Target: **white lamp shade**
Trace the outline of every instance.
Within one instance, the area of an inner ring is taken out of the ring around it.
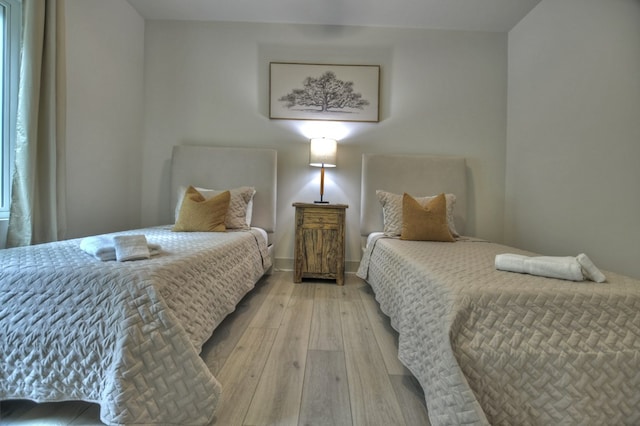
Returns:
[[[310,153],[309,162],[310,166],[319,167],[336,167],[336,161],[337,143],[334,139],[320,138],[314,138],[310,140]]]

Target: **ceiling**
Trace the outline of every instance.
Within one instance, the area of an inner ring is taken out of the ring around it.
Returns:
[[[507,32],[542,0],[127,0],[144,18],[150,20],[187,20],[310,24],[413,28],[424,28]]]

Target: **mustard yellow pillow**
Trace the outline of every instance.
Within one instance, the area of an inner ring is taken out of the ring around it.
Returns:
[[[382,190],[376,190],[376,195],[379,201],[382,206],[383,214],[384,233],[390,236],[400,236],[402,229],[402,201],[403,195],[389,192]],[[456,196],[451,193],[445,193],[447,208],[447,219],[450,233],[454,237],[460,236],[455,227],[454,213],[454,209],[456,202]],[[424,206],[436,196],[415,196],[413,197],[420,205]]]
[[[408,194],[404,192],[402,202],[402,230],[400,238],[404,240],[432,241],[451,242],[455,241],[450,232],[447,219],[447,207],[445,194],[441,194],[435,197],[427,203],[425,207],[421,206],[419,202]]]
[[[178,218],[172,230],[181,232],[188,231],[222,232],[226,232],[225,220],[230,201],[230,191],[225,191],[209,199],[207,199],[194,188],[190,186],[185,193],[180,209]]]
[[[249,229],[251,224],[253,208],[253,198],[256,192],[254,187],[241,186],[237,188],[229,189],[230,195],[230,202],[225,221],[225,225],[226,229]],[[225,191],[223,190],[211,189],[198,187],[193,187],[207,200]],[[178,195],[175,210],[175,220],[177,221],[182,203],[187,187],[181,185],[178,190]]]

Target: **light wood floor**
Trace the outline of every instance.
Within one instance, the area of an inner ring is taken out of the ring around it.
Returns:
[[[222,385],[223,391],[213,424],[217,426],[252,425],[328,425],[397,426],[429,425],[422,391],[416,380],[397,359],[397,333],[390,327],[388,319],[380,310],[368,285],[353,275],[348,273],[345,285],[339,288],[334,281],[313,280],[294,285],[291,272],[276,272],[259,282],[255,289],[242,300],[235,312],[226,318],[203,348],[202,357]],[[98,406],[90,403],[72,402],[37,404],[27,401],[6,401],[0,403],[0,425],[100,425]]]

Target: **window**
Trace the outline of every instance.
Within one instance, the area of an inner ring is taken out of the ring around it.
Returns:
[[[0,129],[0,219],[8,217],[9,213],[11,181],[11,174],[14,158],[14,148],[16,132],[16,119],[18,92],[19,57],[21,30],[21,5],[19,0],[0,0]]]

